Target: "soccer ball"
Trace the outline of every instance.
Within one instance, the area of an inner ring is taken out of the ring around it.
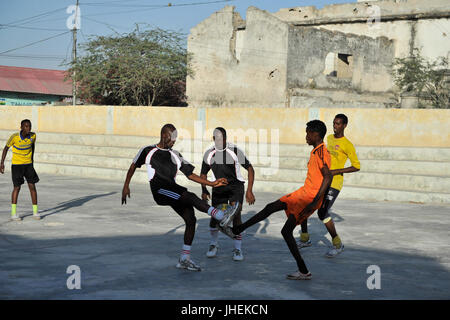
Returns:
[[[224,211],[228,210],[231,206],[230,204],[220,204],[215,208],[222,211]]]

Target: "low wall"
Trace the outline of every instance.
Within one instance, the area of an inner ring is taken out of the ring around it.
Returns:
[[[121,135],[159,137],[160,128],[166,123],[172,123],[178,128],[180,138],[211,140],[212,131],[217,125],[226,128],[230,136],[248,141],[256,137],[258,142],[265,138],[268,143],[277,141],[282,144],[305,144],[305,128],[308,120],[319,119],[326,122],[328,133],[332,133],[332,120],[337,113],[345,113],[350,120],[345,134],[355,145],[364,146],[435,147],[450,147],[450,109],[397,109],[313,108],[308,109],[270,108],[207,108],[95,106],[60,107],[40,106],[21,107],[15,106],[0,106],[0,130],[18,130],[22,119],[31,119],[34,132],[46,132]]]

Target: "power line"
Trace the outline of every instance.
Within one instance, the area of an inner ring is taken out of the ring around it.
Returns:
[[[23,46],[12,49],[7,50],[2,52],[0,52],[0,55],[24,48],[39,43],[55,38],[60,36],[72,32],[70,31],[66,31],[64,32],[59,34],[43,39],[27,44]]]
[[[110,7],[126,7],[147,8],[162,8],[167,7],[188,6],[205,5],[219,3],[236,1],[234,0],[217,0],[213,1],[209,1],[197,2],[182,4],[183,3],[177,4],[173,4],[169,2],[168,4],[159,5],[155,5],[133,4],[124,4],[121,0],[122,4],[112,4],[112,2],[104,3],[83,3],[84,6],[100,6],[107,5]]]
[[[38,15],[33,16],[26,18],[7,23],[6,25],[14,25],[19,24],[17,23],[24,24],[29,23],[39,17],[46,16],[59,11],[64,10],[67,8],[65,7],[57,9],[51,11],[45,12]]]
[[[57,29],[47,28],[31,27],[27,27],[19,25],[1,24],[0,23],[0,28],[3,27],[8,27],[24,29],[35,30],[53,31],[62,31],[66,29]]]

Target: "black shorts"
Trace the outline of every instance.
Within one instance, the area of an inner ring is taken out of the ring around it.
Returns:
[[[330,217],[329,212],[330,209],[334,203],[340,191],[336,189],[330,187],[328,190],[327,194],[326,194],[321,207],[318,211],[318,215],[320,220],[322,221],[327,218]]]
[[[243,205],[244,191],[244,183],[232,183],[221,187],[213,188],[212,193],[212,206],[216,207],[217,205],[222,204],[226,204],[238,201]]]
[[[180,205],[180,198],[182,194],[188,190],[188,189],[179,185],[174,183],[175,184],[149,184],[155,201],[158,205],[169,206],[176,206]]]
[[[34,184],[38,182],[39,182],[39,178],[33,166],[33,164],[25,164],[23,165],[11,165],[12,179],[14,187],[20,187],[23,183],[24,185],[24,176],[26,179],[28,184],[29,183]]]

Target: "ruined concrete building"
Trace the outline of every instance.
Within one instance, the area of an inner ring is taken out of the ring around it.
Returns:
[[[441,56],[449,57],[450,47],[450,0],[386,0],[382,1],[366,1],[326,6],[320,10],[313,6],[288,8],[272,13],[253,7],[248,8],[245,21],[231,6],[227,6],[192,28],[188,40],[188,50],[193,56],[192,66],[195,74],[187,79],[187,93],[189,105],[199,107],[359,107],[381,108],[399,105],[399,91],[394,84],[391,72],[393,59],[407,57],[418,47],[423,56],[431,60]]]

